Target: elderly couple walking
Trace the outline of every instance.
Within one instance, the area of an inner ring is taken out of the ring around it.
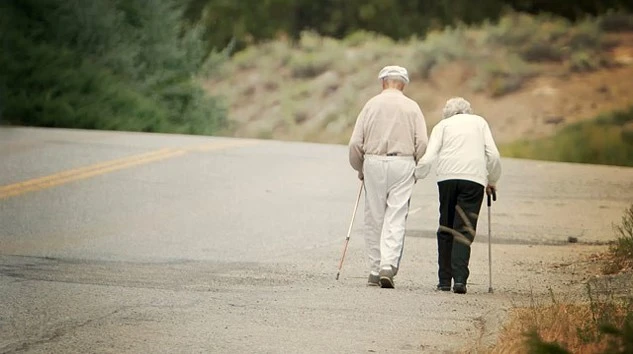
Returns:
[[[403,249],[406,222],[410,200],[415,182],[427,176],[436,159],[440,208],[439,228],[437,232],[438,252],[438,290],[451,291],[451,284],[455,293],[466,293],[466,286],[469,275],[470,243],[474,240],[477,221],[484,194],[493,192],[501,173],[500,157],[488,125],[484,118],[473,114],[470,103],[462,98],[450,98],[443,109],[443,118],[433,129],[429,139],[423,114],[417,103],[403,94],[404,87],[409,83],[407,69],[397,66],[387,66],[381,70],[378,77],[382,84],[382,92],[369,100],[359,114],[349,144],[349,157],[351,166],[356,170],[365,187],[365,241],[370,270],[368,285],[394,289],[394,278],[398,271]],[[462,235],[470,242],[458,242]]]

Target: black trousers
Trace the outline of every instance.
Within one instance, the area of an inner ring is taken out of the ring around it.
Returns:
[[[439,284],[445,286],[450,286],[453,279],[455,283],[466,284],[470,273],[468,268],[471,250],[470,245],[474,240],[478,217],[483,199],[485,187],[477,183],[465,180],[447,180],[438,182],[440,207],[440,226],[437,233],[438,246]],[[471,224],[472,230],[469,230],[468,224],[456,209],[460,207]],[[469,242],[461,242],[455,239],[456,232],[464,236]]]

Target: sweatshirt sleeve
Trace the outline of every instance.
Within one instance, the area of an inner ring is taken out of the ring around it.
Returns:
[[[424,154],[417,164],[415,170],[415,175],[414,173],[416,179],[422,179],[426,177],[429,173],[431,169],[433,163],[437,158],[442,145],[443,134],[443,130],[441,124],[436,125],[432,130],[431,135],[428,141],[428,145]]]
[[[416,163],[420,160],[426,151],[428,143],[427,129],[425,120],[424,116],[418,105],[418,108],[416,113],[415,126],[415,156],[414,156]]]
[[[359,172],[362,172],[364,159],[364,125],[366,109],[366,105],[361,111],[356,121],[354,129],[351,137],[349,143],[349,162],[353,169]]]
[[[484,129],[484,137],[485,147],[486,161],[488,176],[488,184],[495,185],[499,179],[501,175],[501,170],[500,155],[493,138],[489,127],[486,122]]]

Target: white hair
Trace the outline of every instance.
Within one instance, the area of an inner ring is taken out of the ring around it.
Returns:
[[[468,101],[461,97],[453,97],[447,101],[443,110],[443,118],[448,118],[458,114],[472,114],[473,112],[471,105]]]

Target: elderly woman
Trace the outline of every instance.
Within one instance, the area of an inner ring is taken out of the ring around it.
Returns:
[[[438,161],[437,168],[440,208],[440,225],[437,232],[438,248],[438,275],[439,279],[438,290],[451,291],[451,281],[454,281],[453,289],[455,293],[465,294],[467,281],[469,276],[470,243],[474,240],[478,216],[485,191],[490,194],[496,190],[495,186],[501,174],[500,156],[485,118],[473,114],[470,103],[461,97],[448,99],[443,111],[443,119],[433,128],[425,154],[418,162],[415,172],[415,178],[419,179],[427,176],[434,161]]]

